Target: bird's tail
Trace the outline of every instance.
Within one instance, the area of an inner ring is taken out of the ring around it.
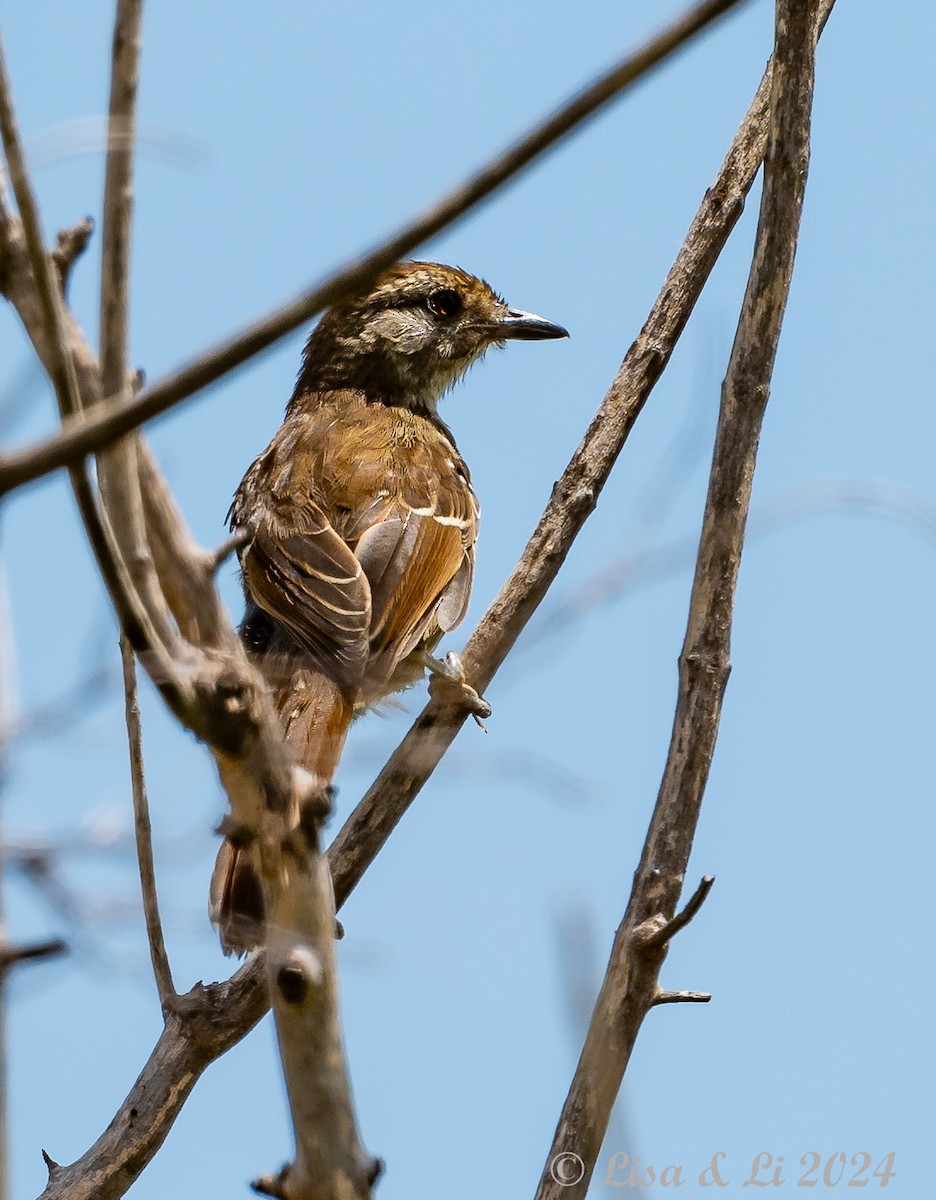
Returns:
[[[274,697],[284,728],[287,746],[294,758],[325,786],[332,782],[353,714],[353,699],[337,684],[320,674],[304,673],[279,690],[274,689]],[[222,948],[226,954],[242,954],[256,948],[262,941],[264,915],[256,846],[236,847],[226,838],[218,854],[210,885],[209,912],[212,922],[218,929]]]

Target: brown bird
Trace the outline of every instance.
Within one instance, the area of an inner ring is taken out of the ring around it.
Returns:
[[[442,665],[429,656],[444,633],[457,626],[467,609],[473,573],[479,510],[467,468],[436,408],[440,398],[489,347],[507,341],[568,337],[564,328],[533,314],[510,308],[486,283],[454,267],[410,261],[385,271],[370,290],[330,309],[311,334],[283,425],[240,483],[229,514],[231,528],[249,538],[240,554],[246,605],[240,636],[270,685],[292,755],[325,787],[331,783],[353,715],[420,678],[426,666],[448,677],[460,675],[457,657]],[[225,952],[243,952],[257,945],[262,931],[262,899],[250,851],[223,844],[213,876],[211,909]]]

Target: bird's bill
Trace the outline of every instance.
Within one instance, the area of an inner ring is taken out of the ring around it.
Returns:
[[[512,339],[517,340],[542,340],[568,337],[569,333],[565,328],[536,314],[510,308],[506,315],[492,322],[490,328],[492,336],[498,340]]]

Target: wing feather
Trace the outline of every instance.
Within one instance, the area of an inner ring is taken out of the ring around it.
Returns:
[[[347,544],[337,535],[318,506],[309,500],[291,527],[285,528],[274,518],[254,522],[252,539],[241,558],[245,586],[258,606],[284,626],[324,673],[344,685],[357,685],[367,662],[370,603],[369,589],[362,568]]]
[[[467,607],[473,571],[478,509],[466,469],[445,429],[421,414],[366,402],[357,392],[324,393],[315,409],[293,414],[245,477],[232,506],[232,527],[251,529],[252,540],[240,556],[247,595],[281,626],[311,660],[309,665],[343,684],[379,696],[403,657],[461,621]]]

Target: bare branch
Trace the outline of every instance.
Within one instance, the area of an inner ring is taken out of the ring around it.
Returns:
[[[679,1003],[709,1003],[713,997],[708,993],[688,991],[659,991],[653,996],[652,1003],[653,1007],[666,1004]]]
[[[145,781],[141,723],[133,651],[126,639],[122,637],[120,645],[125,695],[125,711],[129,751],[134,817],[134,828],[144,914],[151,959],[162,1011],[166,1014],[176,996],[159,913],[152,843],[152,835]]]
[[[352,1105],[339,1026],[336,961],[334,948],[335,912],[329,869],[318,848],[317,818],[301,823],[292,852],[287,843],[264,865],[265,961],[296,1144],[294,1161],[277,1173],[254,1182],[255,1189],[283,1200],[317,1200],[321,1197],[367,1200],[381,1166],[361,1146]]]
[[[249,530],[239,529],[227,538],[211,553],[210,558],[213,572],[217,573],[226,560],[248,544],[251,536]]]
[[[52,260],[62,294],[66,296],[72,268],[77,260],[85,250],[94,230],[94,221],[89,215],[70,228],[58,231],[57,244],[52,253]]]
[[[254,1186],[283,1200],[367,1200],[378,1168],[362,1147],[357,1128],[340,1029],[335,938],[335,905],[330,871],[320,849],[320,827],[330,808],[330,792],[315,775],[296,765],[291,768],[291,789],[265,790],[243,785],[238,769],[225,769],[222,756],[221,767],[232,810],[222,823],[229,837],[257,849],[263,898],[263,942],[268,994],[272,1003],[296,1146],[294,1161],[276,1175],[263,1177]],[[211,575],[204,581],[212,587]]]
[[[108,136],[105,173],[102,236],[102,260],[100,313],[101,337],[101,375],[104,395],[124,397],[128,374],[126,363],[129,317],[129,289],[133,196],[133,164],[135,149],[136,109],[141,31],[142,0],[118,0],[113,35],[109,111],[109,134],[119,128],[121,137]]]
[[[144,390],[127,406],[112,398],[81,425],[68,425],[53,438],[0,459],[0,495],[69,464],[76,462],[206,388],[348,294],[367,286],[380,271],[403,257],[465,215],[624,92],[742,0],[705,0],[570,100],[418,218],[370,252],[349,262],[290,302]]]
[[[645,953],[665,948],[671,939],[691,922],[703,905],[714,883],[714,876],[704,876],[695,892],[683,909],[669,920],[657,925],[644,933],[642,938],[638,937],[640,930],[635,930],[635,938]]]
[[[722,699],[728,676],[732,611],[759,437],[793,268],[807,170],[818,0],[778,0],[768,149],[754,257],[725,381],[684,647],[680,659],[680,685],[667,764],[624,919],[618,931],[580,1058],[536,1192],[536,1200],[581,1200],[585,1195],[623,1074],[645,1014],[659,1001],[658,976],[667,938],[697,911],[709,887],[705,881],[679,918],[673,916],[688,862],[718,730]],[[568,1187],[557,1181],[549,1165],[565,1153],[574,1153],[585,1168],[580,1179]]]

